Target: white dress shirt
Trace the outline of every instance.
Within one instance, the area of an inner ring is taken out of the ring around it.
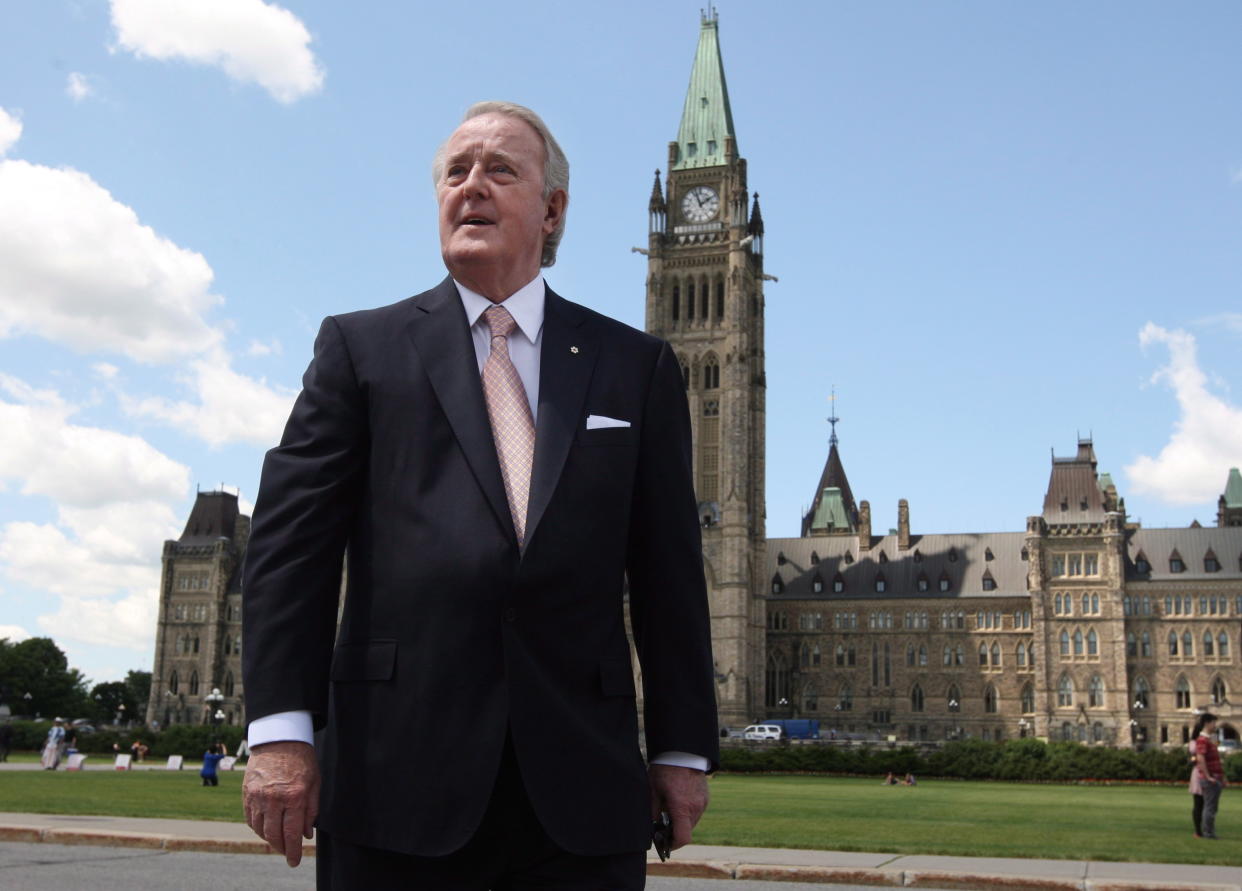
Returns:
[[[510,333],[508,346],[510,357],[522,381],[534,421],[538,416],[540,362],[545,300],[545,284],[541,273],[501,303],[513,317],[521,336]],[[251,747],[277,741],[298,741],[313,745],[313,722],[309,711],[299,710],[273,714],[254,720],[248,728],[248,743]],[[466,313],[480,374],[490,352],[491,344],[490,329],[481,316],[494,303],[454,280]],[[658,754],[650,762],[691,768],[706,771],[710,765],[708,759],[698,755],[674,751]]]

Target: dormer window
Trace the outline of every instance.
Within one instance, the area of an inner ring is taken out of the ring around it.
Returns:
[[[773,594],[779,594],[783,592],[784,588],[783,581],[778,573],[773,578],[771,584],[771,589]]]
[[[1151,564],[1142,552],[1140,552],[1135,561],[1135,568],[1137,573],[1144,575],[1151,573]]]
[[[996,582],[990,573],[985,573],[982,579],[982,589],[985,591],[994,591],[996,588]]]
[[[880,550],[878,559],[880,564],[884,564],[888,562],[888,558],[883,550]]]
[[[845,588],[843,577],[838,573],[834,578],[832,585],[834,593],[842,593]]]
[[[1080,511],[1088,511],[1088,502],[1085,498],[1080,501]]]
[[[821,593],[824,588],[823,578],[817,573],[812,580],[812,591],[815,593]]]
[[[876,575],[875,584],[875,591],[878,593],[884,593],[886,590],[886,580],[882,572]]]
[[[820,559],[817,551],[812,551],[811,555],[810,560],[811,565],[818,565]]]
[[[1069,508],[1068,501],[1063,499],[1060,504],[1060,510],[1063,512],[1067,512]]]
[[[986,561],[991,562],[994,558],[994,554],[990,548],[986,548],[984,556]]]
[[[955,562],[958,558],[957,552],[955,547],[951,547],[948,554],[948,558],[950,562]]]
[[[929,590],[930,585],[929,580],[925,574],[921,573],[920,574],[917,579],[916,585],[919,592],[925,592]]]
[[[854,563],[854,558],[851,552],[847,551],[844,556],[844,562],[848,565]]]
[[[1219,572],[1221,567],[1219,561],[1213,551],[1209,550],[1204,558],[1204,571],[1211,573]]]
[[[913,557],[915,563],[921,563],[923,559],[923,556],[918,548],[914,550]]]
[[[951,584],[947,574],[942,574],[938,583],[939,590],[942,592],[949,592]]]
[[[1178,551],[1174,550],[1169,559],[1169,571],[1172,573],[1183,573],[1185,570],[1185,565],[1183,560]]]
[[[778,565],[784,565],[787,561],[787,559],[782,551],[778,552],[777,559]]]

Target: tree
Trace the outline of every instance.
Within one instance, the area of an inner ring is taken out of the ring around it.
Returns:
[[[152,676],[151,671],[131,670],[126,675],[125,684],[129,690],[129,694],[134,705],[137,710],[131,717],[137,720],[144,720],[146,708],[149,701]]]
[[[69,668],[66,656],[50,638],[31,638],[14,644],[7,639],[0,639],[0,699],[8,703],[15,714],[23,713],[48,717],[60,716],[70,719],[84,715],[89,708],[85,680],[80,671]],[[30,700],[24,699],[29,692]]]
[[[94,706],[93,711],[98,722],[105,723],[112,723],[137,717],[136,704],[133,700],[129,687],[125,682],[115,681],[96,684],[89,693]]]

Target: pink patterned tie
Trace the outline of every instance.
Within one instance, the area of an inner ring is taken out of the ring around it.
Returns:
[[[500,306],[493,306],[484,311],[484,319],[491,332],[491,349],[482,371],[482,383],[488,412],[512,518],[519,545],[523,543],[533,459],[535,436],[532,414],[522,381],[509,355],[507,338],[517,326],[508,310]]]

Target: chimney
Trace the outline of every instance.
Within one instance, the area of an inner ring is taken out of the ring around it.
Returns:
[[[858,531],[860,551],[864,551],[869,550],[871,543],[871,514],[869,502],[865,500],[859,504],[858,525]]]
[[[900,499],[898,505],[898,550],[908,550],[910,546],[910,531],[909,510],[908,501],[905,499]]]

